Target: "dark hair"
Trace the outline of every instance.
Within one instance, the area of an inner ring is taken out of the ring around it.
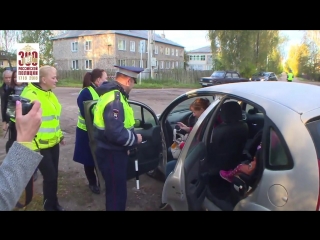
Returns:
[[[199,111],[200,109],[204,109],[204,110],[210,105],[210,101],[206,98],[197,98],[194,102],[190,104],[190,110],[194,109],[195,110]]]
[[[105,70],[97,68],[95,69],[93,69],[92,72],[87,72],[84,77],[83,80],[83,88],[91,86],[91,83],[94,83],[97,79],[102,77],[103,73],[104,71],[105,73]]]
[[[13,88],[17,85],[16,84],[14,80],[14,75],[15,75],[17,71],[16,70],[12,72],[11,80],[10,83],[9,87],[12,88]]]

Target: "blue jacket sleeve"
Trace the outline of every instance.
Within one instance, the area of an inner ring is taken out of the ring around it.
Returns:
[[[26,186],[43,157],[43,156],[36,152],[31,150],[24,146],[16,142],[14,142],[0,167],[0,211],[11,211],[15,206],[24,190]]]
[[[116,144],[119,145],[126,147],[131,147],[137,144],[137,136],[134,132],[133,129],[129,130],[124,127],[124,112],[123,105],[120,100],[115,100],[106,105],[106,106],[104,110],[104,115],[103,113],[104,118],[105,130],[104,135],[107,139],[107,140]]]
[[[79,95],[77,99],[77,104],[81,114],[85,120],[84,108],[84,106],[83,102],[86,101],[93,100],[92,96],[89,90],[89,89],[85,88],[87,89],[83,89]]]

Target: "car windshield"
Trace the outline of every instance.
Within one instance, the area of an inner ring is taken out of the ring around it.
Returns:
[[[171,114],[174,113],[179,112],[190,111],[190,107],[191,103],[195,101],[196,98],[192,98],[188,99],[176,106],[171,112]],[[205,96],[202,98],[206,98],[211,102],[209,103],[213,102],[214,98],[214,96],[210,97],[211,96]]]
[[[211,77],[224,77],[225,72],[216,71],[212,73]]]
[[[269,73],[265,72],[261,72],[253,74],[254,77],[260,76],[259,77],[265,76],[269,76]]]

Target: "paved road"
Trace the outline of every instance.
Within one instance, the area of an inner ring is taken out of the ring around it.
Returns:
[[[293,82],[303,83],[310,84],[318,86],[320,86],[320,82],[314,81],[305,80],[301,78],[295,78],[294,77]],[[287,81],[286,76],[286,74],[282,74],[282,76],[278,79],[281,81]]]

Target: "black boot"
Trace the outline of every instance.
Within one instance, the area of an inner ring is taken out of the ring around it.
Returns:
[[[51,200],[47,199],[43,201],[45,202],[44,203],[43,206],[45,211],[56,211],[55,202]]]
[[[56,208],[56,211],[67,211],[57,202],[56,206],[55,210]]]
[[[100,190],[99,186],[95,185],[89,185],[90,190],[94,193],[96,194],[100,194]]]

